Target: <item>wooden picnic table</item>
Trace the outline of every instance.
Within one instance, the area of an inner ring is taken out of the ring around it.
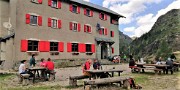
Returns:
[[[114,69],[109,69],[107,70],[87,70],[84,72],[88,72],[90,75],[89,79],[93,78],[94,76],[95,79],[99,78],[103,75],[107,75],[111,77],[114,77],[114,72],[117,72],[119,77],[121,72],[122,74],[122,72],[126,70]],[[110,72],[111,74],[112,75],[109,74]]]
[[[44,67],[32,67],[34,68],[29,68],[29,70],[32,74],[33,72],[33,84],[35,82],[36,76],[37,78],[38,79],[41,77],[45,80],[46,79],[45,75],[46,77],[45,72],[46,68]],[[43,76],[40,76],[39,71],[42,75]]]

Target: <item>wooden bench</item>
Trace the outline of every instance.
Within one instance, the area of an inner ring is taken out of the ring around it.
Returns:
[[[55,80],[55,76],[56,72],[54,71],[47,73],[49,74],[48,79],[49,77],[49,81],[51,81]]]
[[[77,80],[88,78],[89,78],[89,76],[83,75],[78,75],[74,76],[69,76],[69,85],[72,86],[77,86]]]
[[[87,86],[86,88],[87,84],[89,87],[88,86],[89,90],[91,90],[93,84],[94,85],[99,85],[106,84],[119,83],[121,87],[122,84],[124,86],[122,87],[128,88],[126,89],[130,88],[130,85],[128,79],[130,78],[124,77],[112,77],[108,78],[104,78],[92,80],[88,80],[84,81],[84,90],[86,90]]]
[[[156,74],[159,72],[160,75],[162,70],[163,71],[162,69],[152,68],[138,68],[140,69],[139,72],[140,74],[140,71],[144,69],[145,70],[151,70],[155,71],[155,75]]]
[[[30,74],[21,74],[17,73],[17,75],[19,79],[19,83],[22,83],[24,85],[28,85],[29,83],[29,78]]]

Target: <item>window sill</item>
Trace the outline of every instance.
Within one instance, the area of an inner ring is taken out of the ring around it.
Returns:
[[[59,55],[59,52],[57,51],[50,51],[50,55]]]
[[[94,53],[90,52],[86,52],[86,55],[92,55]]]
[[[31,0],[32,3],[39,4],[39,3],[40,2],[36,1]]]
[[[29,24],[32,26],[39,26],[36,24]]]
[[[79,52],[72,52],[72,55],[79,55]]]
[[[34,52],[35,52],[35,53],[40,51],[26,51],[31,53]]]

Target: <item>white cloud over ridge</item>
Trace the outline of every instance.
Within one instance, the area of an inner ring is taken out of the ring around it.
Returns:
[[[90,2],[90,0],[82,0],[85,1]]]
[[[143,16],[140,16],[139,12],[140,13],[144,12],[147,8],[147,5],[154,4],[162,3],[160,2],[163,0],[104,0],[103,5],[103,6],[108,8],[120,14],[125,16],[127,18],[122,18],[119,20],[119,24],[121,25],[125,24],[123,25],[129,24],[133,22],[136,22],[136,26],[132,26],[124,28],[125,33],[126,32],[131,32],[135,34],[131,36],[134,36],[139,37],[143,34],[149,32],[149,31],[156,21],[160,16],[166,13],[172,9],[180,9],[180,0],[176,0],[174,1],[170,4],[164,9],[159,10],[157,14],[154,14],[150,13]]]

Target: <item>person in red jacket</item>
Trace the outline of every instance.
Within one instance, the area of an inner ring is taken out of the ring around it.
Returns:
[[[91,59],[86,59],[88,60],[84,63],[83,68],[83,74],[86,75],[90,75],[86,72],[84,71],[86,70],[90,70],[90,68],[92,61]]]
[[[49,76],[46,77],[49,78],[51,80],[52,80],[50,75],[55,76],[54,75],[54,62],[50,60],[52,59],[48,58],[47,63],[46,61],[46,66],[45,67],[47,68],[46,73],[47,76],[49,73]],[[53,78],[54,78],[54,77],[53,76]]]

